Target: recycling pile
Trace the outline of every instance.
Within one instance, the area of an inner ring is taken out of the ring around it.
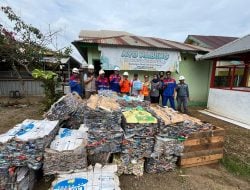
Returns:
[[[83,116],[81,113],[83,112],[84,108],[84,103],[80,96],[78,94],[74,93],[70,93],[62,97],[56,102],[52,105],[50,109],[44,116],[45,118],[52,121],[57,120],[67,120],[71,117],[73,116],[74,118],[74,113],[77,113],[78,111],[77,117],[80,113],[81,114],[79,117]]]
[[[7,189],[5,190],[12,189],[22,190],[27,189],[33,189],[35,181],[36,181],[35,176],[35,172],[27,167],[19,167],[17,168],[13,167],[6,170],[1,170],[0,168],[0,189]]]
[[[122,147],[121,161],[118,166],[122,168],[125,168],[124,173],[133,173],[140,176],[141,174],[141,170],[143,171],[143,164],[144,160],[142,161],[143,158],[151,156],[154,146],[154,136],[157,132],[158,126],[158,122],[156,118],[151,115],[151,114],[141,107],[138,107],[133,109],[129,109],[123,112],[122,123],[122,127],[125,133],[125,137],[123,142]],[[133,172],[133,168],[141,169],[137,172]]]
[[[153,153],[151,154],[151,158],[146,158],[145,171],[148,173],[158,173],[166,171],[170,171],[176,168],[176,163],[179,155],[180,157],[182,152],[184,148],[182,143],[176,139],[169,138],[156,136],[156,140]]]
[[[118,97],[117,93],[111,90],[99,90],[98,93],[99,96],[103,96],[108,97],[114,99],[118,99]]]
[[[117,166],[113,164],[103,166],[103,167],[99,164],[97,164],[93,167],[91,166],[87,168],[87,170],[76,173],[68,174],[62,174],[58,176],[52,184],[51,190],[74,189],[95,190],[120,190],[120,184],[118,176],[116,174],[117,170]]]
[[[87,102],[84,121],[85,121],[85,126],[88,127],[88,144],[87,148],[88,150],[88,154],[92,155],[96,155],[100,153],[110,153],[121,152],[121,145],[123,138],[123,131],[121,127],[121,113],[120,108],[117,102],[113,99],[96,95],[91,97]]]
[[[124,96],[120,98],[118,98],[117,102],[119,103],[121,107],[125,107],[134,108],[140,106],[144,108],[148,108],[150,106],[150,102],[148,101],[143,101],[143,98],[131,96],[124,95],[126,96]]]
[[[59,134],[56,136],[55,140],[51,143],[50,147],[45,149],[44,160],[43,170],[45,175],[49,175],[54,174],[70,172],[76,170],[82,169],[87,167],[87,154],[86,150],[87,140],[87,130],[88,129],[83,126],[77,130],[62,128],[59,130]]]
[[[49,145],[54,138],[58,132],[59,128],[59,121],[37,120],[32,120],[26,119],[21,123],[17,125],[6,133],[1,135],[0,136],[0,162],[2,167],[17,166],[27,166],[35,170],[41,168],[44,152],[45,147]]]

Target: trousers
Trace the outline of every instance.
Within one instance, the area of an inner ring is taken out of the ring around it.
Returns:
[[[188,113],[187,102],[188,104],[188,97],[184,96],[179,96],[181,97],[177,97],[178,109],[177,107],[178,111],[182,112],[181,111],[183,110],[181,110],[181,106],[183,106],[184,112],[184,113]]]
[[[162,105],[163,106],[167,106],[167,104],[168,100],[169,100],[171,108],[175,109],[175,104],[174,97],[172,96],[163,96]]]

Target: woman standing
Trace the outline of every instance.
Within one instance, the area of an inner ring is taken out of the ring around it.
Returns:
[[[162,87],[160,79],[157,76],[157,74],[155,74],[154,73],[153,78],[151,81],[151,88],[150,95],[151,103],[159,104],[160,92],[161,87]]]

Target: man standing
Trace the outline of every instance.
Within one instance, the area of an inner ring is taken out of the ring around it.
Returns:
[[[136,73],[135,72],[133,80],[131,80],[132,89],[131,92],[132,90],[131,94],[132,96],[136,96],[137,97],[142,89],[142,83],[138,78],[138,74]]]
[[[121,93],[124,95],[129,95],[131,86],[131,83],[128,79],[128,74],[129,76],[128,72],[124,72],[123,75],[123,79],[120,81],[119,86],[120,84]]]
[[[121,75],[120,77],[119,72],[120,71],[119,67],[115,67],[114,72],[114,74],[111,74],[109,78],[110,82],[110,89],[115,92],[120,93],[120,87],[119,83],[121,79]]]
[[[96,81],[96,86],[98,91],[101,90],[108,90],[109,88],[109,82],[107,77],[105,77],[105,73],[104,70],[101,69],[99,72],[99,75]]]
[[[74,68],[72,70],[72,74],[70,78],[69,84],[70,86],[71,92],[76,92],[81,96],[83,96],[83,91],[82,86],[80,81],[79,70],[80,69]]]
[[[175,94],[176,83],[175,79],[171,78],[171,71],[167,71],[166,74],[166,78],[164,78],[163,83],[163,97],[162,106],[165,107],[167,106],[168,99],[170,102],[170,104],[171,108],[175,109],[175,104],[174,100]]]
[[[94,67],[93,65],[89,65],[88,68],[88,73],[84,75],[85,92],[85,96],[87,99],[92,95],[96,93],[96,79],[94,75]]]
[[[185,78],[184,76],[180,76],[179,79],[180,83],[177,84],[176,90],[177,92],[177,96],[178,108],[177,108],[179,112],[183,112],[181,110],[181,105],[183,105],[184,113],[188,113],[187,105],[189,97],[189,90],[188,85],[184,82]]]

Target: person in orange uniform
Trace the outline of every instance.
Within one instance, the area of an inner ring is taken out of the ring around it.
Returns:
[[[150,87],[149,76],[148,75],[144,75],[144,80],[142,88],[141,93],[144,97],[144,100],[149,101],[150,101]]]
[[[124,72],[123,75],[123,77],[119,84],[120,86],[120,90],[122,94],[124,94],[129,95],[131,86],[131,83],[128,79],[128,74],[129,76],[128,72]]]

